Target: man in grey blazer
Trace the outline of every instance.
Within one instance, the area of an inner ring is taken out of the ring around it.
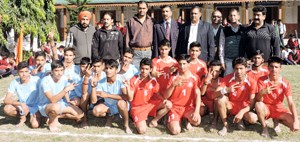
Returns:
[[[171,57],[175,57],[175,52],[177,44],[179,29],[181,24],[176,21],[177,20],[172,19],[172,7],[168,5],[166,5],[161,7],[162,14],[163,20],[159,23],[154,25],[153,36],[153,45],[152,58],[159,56],[159,43],[165,39],[169,40],[171,44],[171,52],[169,52],[169,54]]]
[[[189,47],[190,43],[194,42],[195,41],[199,42],[201,45],[201,53],[199,57],[201,59],[207,63],[213,60],[215,55],[215,46],[213,29],[211,24],[207,22],[200,20],[201,14],[201,8],[197,6],[196,6],[191,9],[191,21],[184,24],[180,30],[178,41],[178,44],[175,53],[177,55],[184,54],[188,54]]]

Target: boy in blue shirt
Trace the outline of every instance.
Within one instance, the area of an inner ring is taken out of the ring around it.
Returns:
[[[46,63],[46,53],[43,51],[38,51],[34,53],[34,57],[36,64],[35,66],[31,66],[29,67],[31,75],[36,76],[37,76],[42,79],[44,77],[48,75],[51,71],[51,65],[50,63]]]
[[[93,115],[97,117],[103,117],[108,116],[107,123],[106,121],[106,126],[110,127],[112,122],[112,116],[119,113],[122,117],[124,121],[125,132],[129,134],[133,133],[132,132],[129,127],[129,115],[128,117],[129,103],[124,99],[128,98],[126,89],[122,81],[121,77],[117,73],[118,67],[119,65],[117,61],[112,59],[110,59],[105,62],[105,68],[106,78],[104,78],[97,83],[97,82],[93,81],[93,77],[91,85],[92,83],[91,103],[95,105],[93,109]]]
[[[69,95],[69,91],[73,91],[76,86],[77,85],[74,83],[69,83],[67,77],[64,76],[64,67],[61,61],[57,60],[56,60],[51,63],[52,72],[51,70],[51,75],[47,76],[42,79],[41,84],[39,95],[39,110],[43,117],[49,117],[49,121],[48,124],[50,131],[57,132],[61,130],[59,128],[60,124],[57,118],[64,118],[73,119],[77,121],[78,121],[83,117],[84,113],[77,107],[69,103],[70,101]]]
[[[20,117],[20,123],[16,126],[20,126],[23,125],[26,121],[26,117],[30,112],[30,123],[33,129],[39,127],[40,121],[40,115],[38,112],[38,107],[36,104],[36,99],[38,95],[38,91],[39,77],[37,76],[32,76],[30,75],[29,66],[27,62],[20,62],[18,65],[18,72],[19,78],[14,79],[10,84],[8,90],[8,92],[4,100],[4,113],[9,116],[16,117]],[[14,100],[12,96],[17,95],[18,99],[18,101]]]

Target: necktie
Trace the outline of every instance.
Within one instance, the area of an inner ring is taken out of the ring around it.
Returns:
[[[167,22],[166,23],[166,39],[169,40],[170,40],[170,28],[169,24],[171,23]]]

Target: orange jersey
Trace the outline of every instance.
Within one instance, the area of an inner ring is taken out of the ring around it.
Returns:
[[[134,90],[133,100],[131,101],[131,105],[134,106],[138,106],[146,104],[148,104],[152,96],[156,93],[158,93],[159,89],[159,85],[155,78],[151,78],[150,80],[146,81],[140,80],[140,77],[138,76],[134,76],[130,81],[130,86],[131,90]]]
[[[269,74],[269,71],[266,67],[262,66],[258,72],[257,72],[251,69],[253,68],[250,68],[247,72],[247,76],[250,78],[254,79],[256,82],[260,77],[265,76]]]
[[[248,104],[250,104],[250,96],[251,94],[255,94],[257,89],[256,86],[257,88],[256,82],[252,79],[247,76],[246,76],[243,82],[241,83],[239,88],[236,88],[234,92],[229,93],[228,97],[230,102],[244,102]],[[236,74],[232,73],[223,78],[223,80],[221,84],[222,87],[229,87],[236,83],[235,76],[235,75]]]
[[[189,69],[192,73],[193,74],[197,75],[200,79],[201,78],[203,77],[207,74],[208,70],[207,72],[207,67],[206,63],[202,60],[198,59],[197,63],[191,63],[190,61],[189,65],[190,63]]]
[[[190,74],[190,76],[187,80],[187,83],[186,83],[181,86],[176,86],[173,91],[172,94],[169,99],[172,103],[173,105],[180,106],[189,106],[193,104],[193,100],[195,100],[195,95],[194,91],[197,87],[198,89],[197,83],[197,79],[195,75]],[[168,84],[168,88],[171,86],[174,81],[181,79],[181,77],[178,72],[177,75],[171,76],[170,80]]]
[[[159,55],[158,57],[157,57],[153,59],[152,58],[152,63],[153,67],[155,67],[157,72],[164,72],[164,74],[159,77],[158,79],[157,77],[157,81],[160,85],[160,89],[163,91],[166,90],[167,85],[171,75],[169,72],[169,68],[173,66],[177,66],[178,64],[176,60],[169,56],[168,62],[164,62],[160,57]]]
[[[263,101],[265,104],[276,105],[281,105],[284,99],[284,96],[290,96],[292,95],[291,91],[291,87],[289,82],[288,81],[281,77],[280,81],[280,85],[276,86],[277,87],[273,90],[271,94],[267,94],[263,96]],[[269,87],[267,86],[272,86],[272,83],[270,81],[269,76],[264,76],[260,78],[259,77],[258,84],[258,89],[259,91],[263,89]]]

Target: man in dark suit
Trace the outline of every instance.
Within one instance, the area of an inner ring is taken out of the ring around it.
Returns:
[[[183,25],[180,31],[178,40],[178,44],[175,53],[177,55],[183,54],[187,54],[189,49],[189,44],[195,41],[199,42],[201,45],[201,53],[199,57],[201,59],[207,63],[213,60],[215,55],[215,49],[214,36],[213,29],[211,24],[204,21],[200,20],[201,14],[201,8],[197,6],[196,6],[191,9],[191,21]]]
[[[180,25],[180,23],[179,23],[173,19],[172,18],[172,7],[166,5],[161,7],[163,20],[159,23],[154,25],[153,38],[153,49],[152,56],[153,58],[159,56],[159,43],[165,39],[169,40],[171,44],[171,52],[169,52],[169,54],[171,57],[175,57],[175,52],[177,44],[178,37]]]

